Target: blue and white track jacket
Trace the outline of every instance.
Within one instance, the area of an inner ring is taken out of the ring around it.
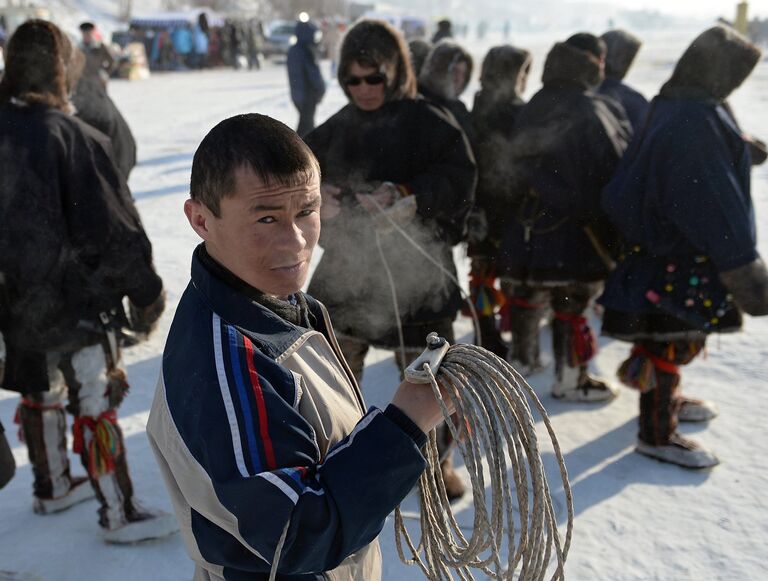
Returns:
[[[381,577],[381,558],[377,539],[386,518],[412,488],[427,465],[414,440],[390,415],[376,408],[365,411],[362,395],[340,352],[325,308],[307,296],[310,310],[318,321],[315,331],[293,325],[212,275],[195,255],[192,266],[192,278],[179,303],[163,355],[162,371],[148,422],[148,435],[174,506],[188,552],[196,564],[195,580],[267,580],[281,534],[289,526],[278,564],[278,580],[317,579],[371,581]]]

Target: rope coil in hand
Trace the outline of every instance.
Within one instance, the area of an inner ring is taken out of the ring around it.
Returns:
[[[472,536],[466,539],[450,508],[440,470],[435,431],[430,432],[426,453],[429,466],[419,480],[421,538],[417,548],[407,531],[400,508],[395,512],[395,532],[398,554],[404,563],[419,566],[429,581],[452,579],[451,570],[462,580],[473,579],[470,569],[478,569],[493,579],[545,579],[553,551],[557,565],[551,579],[564,579],[564,565],[571,542],[574,515],[571,490],[561,450],[547,414],[532,388],[513,367],[489,351],[473,345],[454,345],[449,348],[435,374],[426,362],[423,367],[442,409],[446,422],[459,448],[471,479],[474,505],[474,522]],[[532,401],[542,418],[548,432],[558,462],[568,513],[567,528],[564,543],[560,538],[552,496],[540,453],[534,420],[528,400]],[[453,403],[458,422],[451,421],[449,409],[443,398],[447,395]],[[484,458],[490,474],[490,481],[486,484],[483,469]],[[515,499],[519,516],[519,531],[514,521]],[[508,545],[506,558],[501,560],[504,542]],[[409,558],[403,552],[403,539],[410,552]],[[490,495],[490,511],[488,507],[487,488]]]

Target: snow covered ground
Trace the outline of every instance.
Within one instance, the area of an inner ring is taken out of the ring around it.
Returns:
[[[549,411],[564,450],[574,492],[576,514],[575,535],[566,570],[570,579],[760,579],[768,576],[768,463],[759,454],[768,437],[764,391],[768,374],[768,320],[747,319],[743,334],[711,338],[707,354],[685,370],[684,387],[690,394],[718,401],[722,415],[708,426],[685,426],[681,428],[717,450],[723,464],[710,472],[690,472],[642,457],[633,452],[638,395],[625,388],[617,400],[607,405],[578,406],[556,402],[549,396],[550,370],[530,379]],[[144,82],[112,82],[110,92],[133,127],[139,146],[140,164],[131,176],[131,186],[155,251],[156,263],[168,290],[169,307],[151,341],[126,351],[124,363],[133,388],[120,411],[137,496],[148,504],[171,509],[144,432],[166,334],[178,299],[187,283],[191,252],[198,241],[182,214],[193,153],[204,134],[221,119],[242,112],[264,112],[295,126],[297,116],[288,97],[285,69],[271,64],[260,72],[211,71],[157,75]],[[134,547],[107,546],[99,540],[94,500],[62,514],[42,517],[31,513],[31,472],[24,446],[16,441],[12,419],[19,398],[9,392],[0,392],[0,418],[8,431],[19,468],[15,480],[0,492],[0,570],[26,571],[46,580],[77,580],[85,577],[108,580],[181,580],[191,578],[192,567],[179,536]],[[650,35],[628,80],[649,96],[654,95],[694,32]],[[768,63],[764,61],[732,101],[744,129],[764,138],[768,137]],[[398,380],[391,354],[375,350],[369,355],[363,389],[370,405],[386,404]],[[385,579],[422,579],[419,570],[402,566],[396,554],[391,520],[382,533]],[[755,170],[753,194],[763,233],[761,251],[768,256],[768,166]],[[594,370],[611,378],[627,351],[626,344],[603,340]],[[528,91],[536,90],[546,50],[557,37],[518,37],[515,43],[532,49],[536,63]],[[346,101],[337,84],[333,83],[319,110],[318,122],[335,112]],[[472,506],[458,505],[459,521],[471,524]],[[545,453],[556,495],[560,495],[550,452]],[[457,324],[458,336],[469,337],[470,323],[462,318]],[[487,45],[472,47],[480,59]],[[460,270],[466,274],[466,263],[459,250]],[[78,460],[72,457],[76,473],[83,473]],[[415,508],[413,498],[405,506]]]

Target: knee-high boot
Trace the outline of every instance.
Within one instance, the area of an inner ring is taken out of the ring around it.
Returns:
[[[94,497],[85,477],[72,477],[70,473],[70,465],[67,453],[66,430],[66,418],[63,406],[60,402],[46,403],[50,393],[43,397],[25,397],[19,405],[18,416],[23,436],[27,446],[34,477],[33,489],[34,497],[33,510],[39,514],[47,514],[61,511]]]
[[[510,353],[510,360],[523,375],[529,375],[542,368],[540,352],[539,326],[542,316],[543,309],[536,306],[525,306],[513,305],[509,307],[511,312],[510,321],[512,337]]]
[[[123,436],[114,410],[109,410],[96,418],[79,416],[75,422],[75,451],[79,453],[83,464],[86,469],[100,505],[99,512],[99,524],[104,530],[103,535],[106,542],[121,543],[131,543],[147,539],[163,537],[178,530],[175,520],[170,514],[145,508],[134,497],[132,484],[127,465]]]
[[[680,410],[684,400],[680,394],[679,365],[689,363],[703,347],[703,342],[683,342],[669,343],[648,341],[635,346],[630,356],[619,368],[619,377],[624,383],[641,391],[637,451],[648,456],[688,468],[708,468],[720,463],[716,456],[696,441],[681,435],[677,432]]]
[[[592,377],[587,373],[588,361],[591,355],[583,355],[579,353],[581,349],[576,334],[577,325],[580,333],[585,335],[592,332],[586,325],[586,320],[578,315],[556,313],[552,325],[553,352],[555,361],[555,381],[551,392],[555,398],[576,402],[595,402],[612,400],[617,394],[617,390],[607,383]]]

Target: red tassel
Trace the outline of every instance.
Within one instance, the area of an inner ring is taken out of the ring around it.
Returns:
[[[81,416],[76,418],[73,427],[73,451],[81,455],[85,447],[84,428],[88,429],[91,433],[91,438],[88,444],[88,458],[89,462],[88,469],[90,475],[95,478],[101,475],[114,472],[116,458],[122,451],[119,435],[117,431],[117,415],[115,410],[109,410],[96,418]]]
[[[23,400],[16,408],[14,416],[13,421],[18,427],[17,431],[17,435],[19,442],[24,443],[25,441],[24,433],[21,421],[21,407],[23,404]]]
[[[660,357],[656,356],[651,353],[641,345],[636,345],[633,349],[631,354],[632,356],[641,355],[645,357],[651,361],[656,369],[668,374],[679,374],[679,367],[678,365]],[[674,354],[668,352],[668,356]],[[669,346],[673,349],[675,347]]]
[[[571,345],[569,363],[570,367],[577,367],[586,363],[592,359],[596,353],[598,348],[596,339],[594,334],[589,326],[586,318],[580,315],[555,312],[555,318],[559,320],[569,322],[572,328],[571,339]]]

